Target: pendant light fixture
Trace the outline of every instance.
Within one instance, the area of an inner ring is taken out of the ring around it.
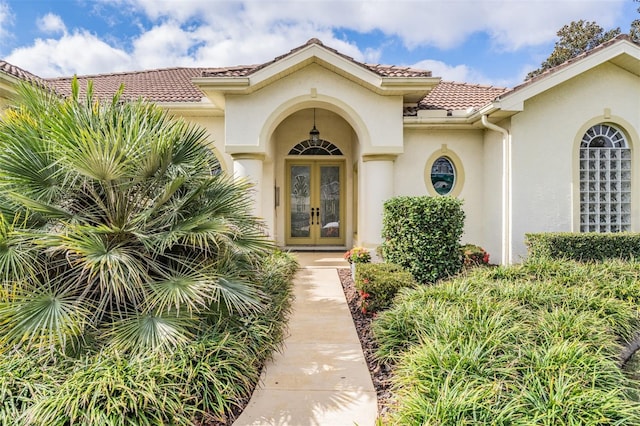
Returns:
[[[313,145],[315,145],[319,143],[320,139],[320,133],[318,129],[317,131],[315,120],[315,107],[313,110],[313,127],[311,131],[309,133],[309,139]]]

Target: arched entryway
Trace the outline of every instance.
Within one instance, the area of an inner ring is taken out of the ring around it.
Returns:
[[[278,219],[279,239],[287,247],[298,248],[309,247],[314,248],[345,247],[353,241],[353,234],[355,227],[352,220],[355,202],[353,198],[353,164],[359,153],[359,145],[354,130],[345,119],[335,112],[319,108],[304,108],[291,114],[281,122],[274,133],[272,141],[276,147],[275,158],[275,169],[283,171],[276,174],[276,184],[278,188],[279,200],[276,204],[276,215]]]

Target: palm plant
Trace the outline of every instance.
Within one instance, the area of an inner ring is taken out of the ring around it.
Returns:
[[[255,278],[257,262],[273,247],[264,234],[261,223],[251,213],[248,184],[211,171],[220,167],[214,154],[206,147],[207,139],[205,130],[174,118],[156,106],[141,101],[124,103],[121,99],[122,87],[109,102],[102,102],[94,95],[91,83],[83,96],[74,80],[70,99],[63,99],[50,92],[27,85],[20,87],[20,105],[6,111],[0,126],[0,321],[4,331],[0,336],[0,350],[19,346],[54,351],[109,346],[126,352],[174,348],[207,328],[211,321],[261,309],[263,295]]]

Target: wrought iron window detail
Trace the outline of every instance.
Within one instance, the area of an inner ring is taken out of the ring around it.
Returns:
[[[330,142],[322,139],[315,141],[310,139],[301,142],[296,145],[289,151],[288,155],[343,155],[340,149],[336,146]]]
[[[607,124],[599,124],[590,128],[582,138],[579,155],[580,191],[580,232],[622,232],[631,230],[631,152],[628,146],[624,135],[619,129]]]

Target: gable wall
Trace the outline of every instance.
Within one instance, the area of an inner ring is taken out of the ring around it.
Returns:
[[[281,121],[296,110],[315,106],[333,111],[346,119],[362,139],[364,152],[399,152],[402,148],[402,121],[399,113],[402,109],[402,96],[381,96],[317,64],[311,64],[294,73],[286,76],[249,95],[228,95],[226,106],[226,142],[228,150],[250,146],[258,148],[262,152],[268,150],[265,146],[267,139]]]
[[[608,63],[596,67],[558,86],[527,101],[523,111],[512,118],[513,221],[514,261],[525,255],[524,234],[530,232],[561,231],[578,231],[579,223],[574,223],[575,211],[578,205],[574,197],[578,176],[576,160],[578,153],[577,143],[582,136],[584,126],[592,120],[615,123],[619,125],[623,122],[628,123],[628,130],[636,136],[640,130],[640,78]],[[639,150],[640,140],[630,140],[633,150],[635,173],[634,192],[638,192],[638,168],[640,164]],[[637,197],[633,202],[634,230],[640,229]],[[611,118],[604,118],[609,111]]]

